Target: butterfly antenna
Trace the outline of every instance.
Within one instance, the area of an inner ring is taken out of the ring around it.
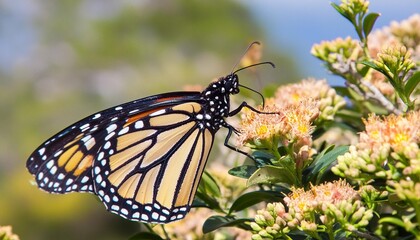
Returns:
[[[249,68],[254,67],[260,65],[264,65],[268,64],[272,66],[274,69],[275,67],[274,63],[270,62],[261,62],[259,63],[258,63],[250,65],[247,66],[236,70],[237,71],[232,72],[232,74],[236,74],[235,73],[243,70]]]
[[[253,89],[243,85],[239,84],[240,87],[247,89],[257,94],[261,97],[262,101],[262,104],[264,110],[265,104],[265,99],[263,95],[259,92]]]
[[[246,49],[239,60],[236,62],[232,69],[231,74],[235,73],[234,72],[234,70],[241,61],[242,59],[247,53],[252,46],[256,44],[259,45],[261,45],[261,43],[257,41],[255,41],[251,43]]]
[[[260,65],[264,65],[268,64],[275,68],[275,65],[271,62],[262,62],[254,64],[238,69],[231,74],[234,74],[242,70],[253,67]],[[263,109],[265,106],[265,100],[262,94],[259,92],[255,90],[240,84],[239,85],[239,86],[249,90],[253,92],[258,94],[262,99],[262,103]]]

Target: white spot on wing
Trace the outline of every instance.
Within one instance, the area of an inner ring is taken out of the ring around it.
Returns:
[[[119,131],[118,135],[122,135],[128,132],[129,131],[129,127],[126,127],[124,128],[120,131]]]
[[[117,125],[115,124],[111,124],[113,125],[108,126],[106,129],[108,133],[110,133],[114,131],[117,127]]]
[[[162,114],[166,112],[166,110],[164,109],[160,109],[162,110],[159,110],[150,114],[150,116],[157,116]]]
[[[102,179],[101,175],[98,175],[96,178],[96,182],[99,183],[103,182],[102,181]]]
[[[135,128],[138,129],[145,127],[144,126],[144,125],[143,121],[137,121],[135,124]]]
[[[120,207],[117,205],[113,205],[112,204],[111,209],[115,211],[119,211]]]
[[[159,214],[155,212],[153,212],[151,217],[155,220],[157,220],[159,218]]]
[[[64,151],[62,150],[59,151],[54,154],[54,157],[58,157],[60,155],[62,155],[60,154]]]
[[[73,179],[69,179],[66,181],[66,185],[71,185],[69,184],[73,183]]]
[[[122,208],[120,212],[125,215],[128,215],[128,210],[123,208],[123,210]]]
[[[47,168],[49,169],[53,166],[54,162],[53,160],[50,160],[46,165]]]
[[[91,135],[87,135],[87,136],[81,139],[82,141],[86,143],[90,138],[91,140]]]
[[[38,151],[40,155],[43,155],[45,152],[45,148],[42,148]]]
[[[85,146],[89,151],[95,144],[95,140],[94,138],[90,138],[86,143],[85,141]]]
[[[57,169],[57,167],[55,166],[53,166],[50,171],[50,173],[54,175],[56,173]]]
[[[86,176],[85,175],[81,181],[81,183],[86,183],[89,179],[90,178]]]
[[[40,172],[38,175],[38,180],[41,180],[42,179],[44,174],[42,173],[44,172]]]
[[[94,115],[95,116],[91,118],[93,119],[96,119],[102,116],[100,115],[102,114],[98,113]]]
[[[115,132],[112,132],[106,136],[105,140],[108,141],[111,137],[115,135]]]

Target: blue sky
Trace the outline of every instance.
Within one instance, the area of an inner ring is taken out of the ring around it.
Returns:
[[[320,78],[328,78],[329,82],[337,83],[338,78],[332,78],[321,65],[321,62],[314,57],[310,55],[310,50],[313,44],[321,42],[323,40],[331,40],[336,38],[349,36],[357,38],[354,30],[350,23],[335,11],[330,5],[331,1],[302,0],[300,1],[268,0],[251,0],[242,2],[250,8],[253,15],[260,25],[264,27],[269,40],[268,44],[281,47],[280,51],[285,51],[294,57],[294,60],[302,70],[304,76]],[[420,0],[373,0],[370,4],[370,12],[382,13],[374,28],[381,28],[390,24],[391,21],[401,21],[416,13],[420,13]],[[333,1],[338,4],[341,1]]]

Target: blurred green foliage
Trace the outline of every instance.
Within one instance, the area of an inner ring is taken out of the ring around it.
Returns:
[[[107,212],[95,196],[88,194],[52,195],[40,191],[30,183],[32,178],[27,172],[25,166],[26,158],[41,142],[62,128],[93,112],[130,100],[162,92],[182,90],[182,86],[188,84],[206,84],[214,78],[227,74],[250,42],[256,40],[264,41],[264,34],[250,16],[247,10],[235,1],[141,1],[137,4],[126,1],[105,3],[91,0],[81,1],[35,1],[28,7],[37,9],[30,17],[36,34],[35,43],[30,52],[11,68],[0,73],[0,154],[0,225],[12,225],[15,233],[24,239],[125,239],[139,231],[140,224],[128,221]],[[240,73],[244,84],[258,88],[257,78],[267,83],[273,81],[293,81],[299,78],[296,68],[288,57],[268,48],[264,59],[276,62],[275,78],[272,70],[258,70],[258,78],[254,74]]]

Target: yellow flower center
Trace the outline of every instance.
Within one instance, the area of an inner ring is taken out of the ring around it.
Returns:
[[[296,93],[292,94],[291,93],[291,97],[294,102],[299,102],[300,100],[300,95]]]
[[[409,140],[409,136],[404,133],[396,133],[394,138],[393,141],[396,144],[400,144],[408,141]]]
[[[257,129],[256,131],[258,136],[267,134],[268,130],[268,126],[266,125],[260,125]]]

